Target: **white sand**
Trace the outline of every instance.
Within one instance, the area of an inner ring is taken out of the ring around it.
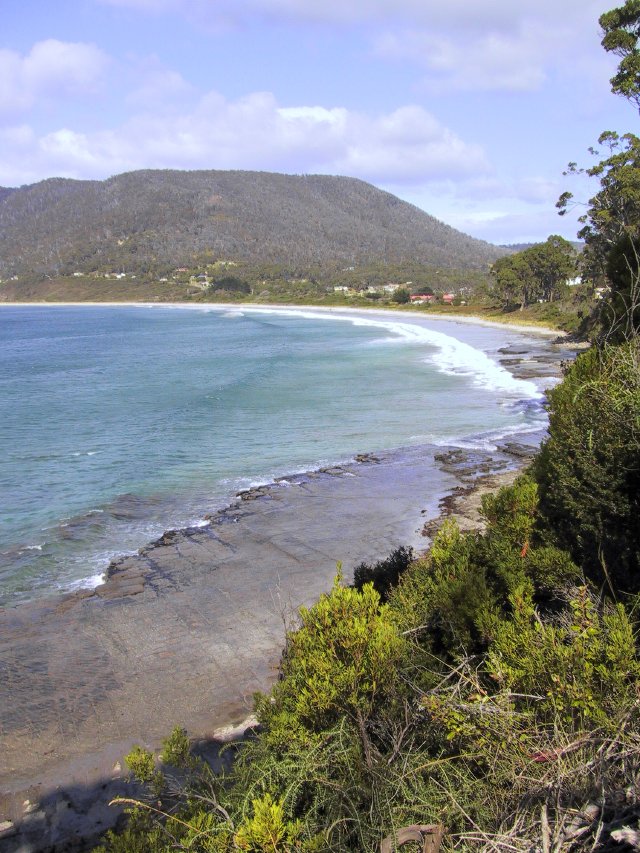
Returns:
[[[163,307],[202,310],[262,310],[266,312],[280,309],[288,311],[307,311],[311,310],[320,314],[349,314],[362,317],[372,316],[393,317],[401,316],[425,320],[446,321],[455,323],[472,324],[498,328],[508,328],[519,332],[558,337],[566,334],[560,330],[536,325],[513,323],[509,320],[491,320],[473,315],[454,315],[435,313],[425,313],[399,309],[386,309],[344,306],[327,306],[273,303],[216,303],[174,302],[92,302],[0,302],[0,307],[80,307],[139,307],[154,308]]]

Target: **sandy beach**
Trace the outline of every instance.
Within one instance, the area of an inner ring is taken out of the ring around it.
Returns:
[[[271,311],[277,310],[312,311],[330,315],[343,313],[356,316],[405,317],[485,326],[499,328],[507,327],[515,331],[540,335],[547,338],[561,338],[565,335],[556,329],[535,324],[514,323],[510,318],[502,322],[469,315],[409,311],[401,308],[391,309],[368,308],[361,306],[323,306],[288,304],[245,303],[167,302],[8,302],[0,302],[0,308],[5,307],[91,307],[168,307],[207,310],[216,309],[241,311],[245,309]]]
[[[222,727],[238,725],[251,714],[255,690],[268,690],[276,677],[285,631],[300,604],[310,605],[330,584],[341,561],[347,581],[355,565],[384,557],[401,544],[424,550],[437,517],[454,511],[464,516],[464,526],[478,525],[478,488],[496,488],[526,462],[542,435],[529,435],[527,448],[517,438],[489,453],[424,446],[360,456],[351,463],[291,477],[242,493],[229,507],[212,515],[207,526],[168,532],[133,555],[112,562],[106,583],[94,589],[0,610],[0,650],[4,688],[0,705],[0,837],[5,851],[44,851],[62,843],[79,845],[117,820],[118,812],[105,806],[110,798],[123,790],[122,757],[135,742],[154,749],[176,724],[185,727],[193,738],[214,741]],[[546,338],[525,353],[503,355],[512,373],[523,378],[558,373],[567,351]]]

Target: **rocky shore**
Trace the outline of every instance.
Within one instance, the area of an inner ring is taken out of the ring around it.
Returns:
[[[178,724],[208,745],[224,736],[219,727],[239,724],[251,713],[253,692],[268,689],[276,677],[285,631],[300,604],[310,604],[330,586],[339,560],[347,576],[357,563],[381,558],[402,544],[424,549],[436,526],[434,519],[455,511],[467,526],[479,523],[479,494],[503,483],[524,464],[543,436],[533,435],[490,452],[418,446],[375,455],[364,454],[349,464],[283,478],[270,485],[241,492],[230,506],[209,516],[207,526],[170,531],[135,554],[112,562],[106,582],[97,588],[0,611],[0,648],[3,688],[0,704],[0,846],[8,853],[80,849],[117,821],[119,811],[105,804],[123,790],[122,757],[136,742],[153,749]],[[523,378],[552,375],[567,356],[565,349],[543,342],[524,351],[504,351],[510,370]]]

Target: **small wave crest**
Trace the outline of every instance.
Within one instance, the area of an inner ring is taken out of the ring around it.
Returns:
[[[387,335],[374,343],[386,344],[403,341],[427,346],[434,351],[424,358],[442,373],[467,377],[477,386],[492,392],[533,399],[542,399],[544,395],[532,381],[515,378],[505,367],[495,361],[480,349],[447,334],[433,330],[410,320],[383,319],[364,316],[325,312],[311,309],[264,307],[246,307],[237,312],[212,306],[212,310],[225,315],[238,313],[244,316],[253,314],[283,316],[315,320],[333,320],[350,323],[355,326],[377,328],[391,333],[391,338]]]
[[[60,586],[60,589],[70,593],[84,589],[94,589],[104,583],[105,579],[105,572],[101,572],[75,581],[72,581]]]
[[[378,342],[387,343],[396,340],[426,346],[435,351],[424,358],[442,373],[467,377],[477,386],[493,392],[502,393],[521,398],[542,399],[543,395],[533,382],[516,378],[505,368],[492,359],[483,351],[449,335],[406,320],[381,319],[332,313],[328,314],[309,310],[279,309],[246,309],[260,312],[309,319],[337,320],[349,322],[356,326],[378,328],[392,333],[393,337],[386,336]]]
[[[445,447],[449,446],[472,450],[481,450],[491,452],[497,451],[499,443],[511,438],[538,433],[545,429],[545,421],[525,425],[515,425],[508,427],[498,428],[485,433],[433,440],[433,445]]]

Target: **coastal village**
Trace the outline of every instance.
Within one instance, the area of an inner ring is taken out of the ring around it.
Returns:
[[[621,0],[611,10],[583,0],[545,3],[294,0],[86,0],[82,3],[4,3],[0,81],[0,853],[640,853],[640,134],[640,0]]]

